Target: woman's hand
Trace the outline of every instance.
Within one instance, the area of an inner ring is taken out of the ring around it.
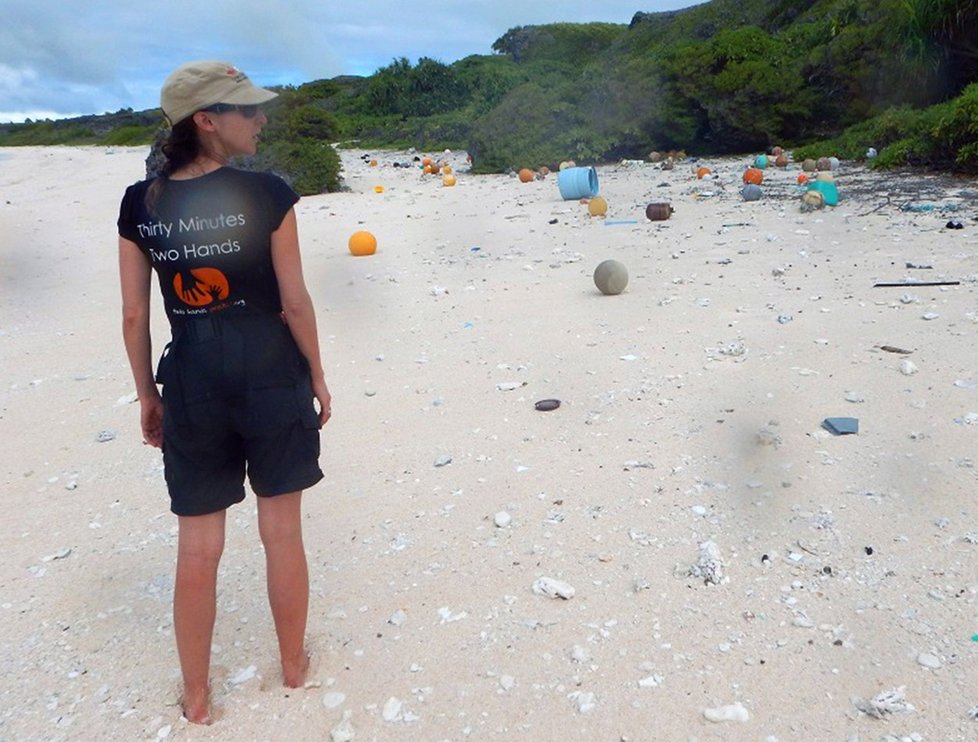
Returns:
[[[144,443],[162,449],[163,439],[163,404],[161,398],[157,395],[148,399],[140,399],[140,414],[141,426]]]
[[[320,427],[324,426],[331,416],[331,395],[323,377],[312,379],[312,388],[313,394],[320,406],[319,417],[319,421]]]

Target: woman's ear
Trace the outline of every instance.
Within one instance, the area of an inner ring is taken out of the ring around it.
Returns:
[[[204,111],[196,111],[192,117],[194,122],[198,129],[211,132],[217,130],[213,120],[208,112]]]

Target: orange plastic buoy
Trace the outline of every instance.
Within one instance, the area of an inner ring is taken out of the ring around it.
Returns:
[[[425,157],[421,159],[422,165],[431,165],[433,161],[431,157]]]
[[[369,164],[370,167],[377,167],[378,165],[378,161],[376,160],[371,160]]]
[[[425,164],[423,167],[423,172],[426,174],[431,174],[432,172],[432,166],[429,162],[429,164]]]
[[[374,235],[367,231],[356,231],[349,239],[348,245],[350,253],[355,256],[367,256],[375,253],[377,245],[377,241]]]
[[[519,171],[518,176],[521,182],[525,183],[533,181],[535,176],[533,171],[528,168],[524,168]]]
[[[761,185],[763,181],[763,172],[761,169],[754,167],[750,167],[745,172],[743,176],[743,182],[747,184]]]
[[[373,188],[374,192],[380,194],[384,192],[384,187],[380,185],[378,185]]]
[[[448,187],[454,186],[456,183],[456,177],[452,174],[444,174],[442,180],[443,186]]]
[[[797,177],[797,184],[803,184],[808,183],[809,177],[806,173],[802,172]]]
[[[591,216],[605,216],[608,209],[607,201],[602,196],[595,196],[588,202],[588,211]]]
[[[447,175],[452,173],[453,171],[451,166],[447,164],[441,167],[441,169],[443,174]]]
[[[700,167],[696,172],[696,176],[698,179],[702,179],[707,176],[711,174],[711,170],[707,167]]]

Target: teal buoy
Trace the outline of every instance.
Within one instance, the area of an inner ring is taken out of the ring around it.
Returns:
[[[837,185],[833,182],[817,180],[809,183],[808,188],[809,191],[815,190],[821,193],[824,199],[824,203],[829,206],[834,206],[838,205],[839,197]]]

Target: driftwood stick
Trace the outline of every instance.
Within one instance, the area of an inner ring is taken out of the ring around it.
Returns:
[[[873,287],[910,287],[933,286],[947,286],[960,285],[960,281],[898,281],[894,282],[876,282]]]
[[[885,202],[868,211],[858,214],[859,217],[866,216],[875,212],[885,207],[890,205],[891,201],[891,197],[887,194]]]

